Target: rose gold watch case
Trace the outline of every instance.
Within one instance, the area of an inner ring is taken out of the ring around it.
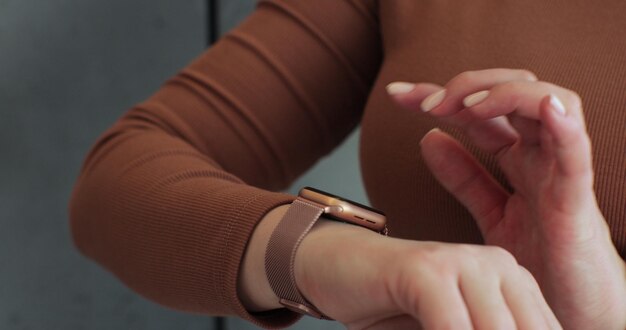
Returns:
[[[293,311],[298,313],[308,315],[320,319],[325,319],[332,320],[314,308],[306,306],[306,305],[291,301],[287,299],[280,299],[279,302],[285,307]]]
[[[361,204],[351,201],[342,198],[314,188],[308,187],[304,187],[299,191],[299,196],[306,199],[325,206],[324,213],[335,219],[362,226],[377,232],[386,234],[387,229],[386,224],[386,218],[383,212]]]

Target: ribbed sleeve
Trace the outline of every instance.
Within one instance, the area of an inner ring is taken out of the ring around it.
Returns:
[[[252,16],[169,81],[149,99],[131,109],[101,136],[89,153],[75,187],[70,204],[71,229],[76,244],[82,252],[102,265],[143,296],[175,309],[213,315],[238,315],[266,328],[282,327],[294,322],[298,315],[282,310],[252,315],[245,310],[237,295],[237,275],[248,241],[257,223],[269,211],[279,205],[289,203],[294,197],[274,191],[284,188],[342,141],[357,125],[381,60],[376,5],[374,1],[301,0],[261,1]]]

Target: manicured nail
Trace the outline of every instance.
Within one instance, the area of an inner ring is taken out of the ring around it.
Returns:
[[[436,132],[440,132],[441,130],[437,127],[436,127],[432,129],[425,134],[420,141],[420,145],[424,140],[424,139],[432,133]]]
[[[556,95],[552,94],[550,94],[550,96],[549,100],[550,104],[555,111],[561,115],[565,115],[566,111],[565,107],[562,102]]]
[[[421,104],[421,107],[422,111],[427,112],[431,110],[437,106],[442,102],[445,97],[446,93],[446,89],[443,89],[426,97]]]
[[[463,103],[465,107],[471,107],[483,101],[488,97],[490,92],[488,90],[484,90],[484,91],[477,92],[470,95],[464,98]]]
[[[386,87],[387,92],[391,95],[395,95],[404,94],[408,93],[415,89],[415,84],[406,82],[395,82],[388,84]]]

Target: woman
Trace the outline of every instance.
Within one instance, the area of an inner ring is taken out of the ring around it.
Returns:
[[[128,111],[94,146],[79,178],[70,207],[74,238],[82,252],[106,266],[137,292],[173,308],[216,315],[236,314],[266,327],[282,327],[294,321],[298,315],[284,309],[268,283],[263,263],[267,241],[294,197],[268,191],[283,188],[334,147],[361,121],[361,163],[366,189],[373,205],[387,212],[392,239],[358,227],[323,220],[303,239],[294,261],[297,289],[319,310],[353,328],[487,328],[559,328],[534,279],[564,328],[624,329],[624,266],[613,245],[623,254],[626,249],[624,192],[623,91],[625,41],[621,36],[626,5],[615,0],[601,7],[580,1],[566,3],[525,2],[337,1],[262,1],[253,16],[161,88],[152,98]],[[597,206],[593,197],[589,150],[584,140],[559,140],[573,130],[584,137],[582,111],[569,89],[581,94],[594,148]],[[505,188],[495,183],[451,138],[437,131],[425,135],[437,126],[463,142]],[[446,84],[444,94],[436,84],[391,85],[392,98],[384,87],[397,80]],[[567,115],[560,123],[553,115],[559,104],[550,94],[559,98]],[[424,101],[429,114],[398,109],[397,104],[414,109]],[[565,165],[567,159],[580,160],[581,168],[571,173]],[[602,213],[611,230],[613,243],[606,237]],[[486,89],[490,92],[471,96],[467,111],[462,100]],[[458,189],[469,178],[479,183]],[[530,70],[484,70],[496,67]],[[499,115],[510,115],[510,126]],[[489,246],[467,245],[484,241]],[[461,200],[459,204],[443,187]]]

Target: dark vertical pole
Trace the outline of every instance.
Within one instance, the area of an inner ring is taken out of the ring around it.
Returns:
[[[207,26],[207,47],[215,43],[219,37],[219,21],[218,4],[218,0],[207,0],[207,20],[206,18]]]
[[[214,317],[214,329],[217,330],[226,330],[226,323],[224,317]]]

